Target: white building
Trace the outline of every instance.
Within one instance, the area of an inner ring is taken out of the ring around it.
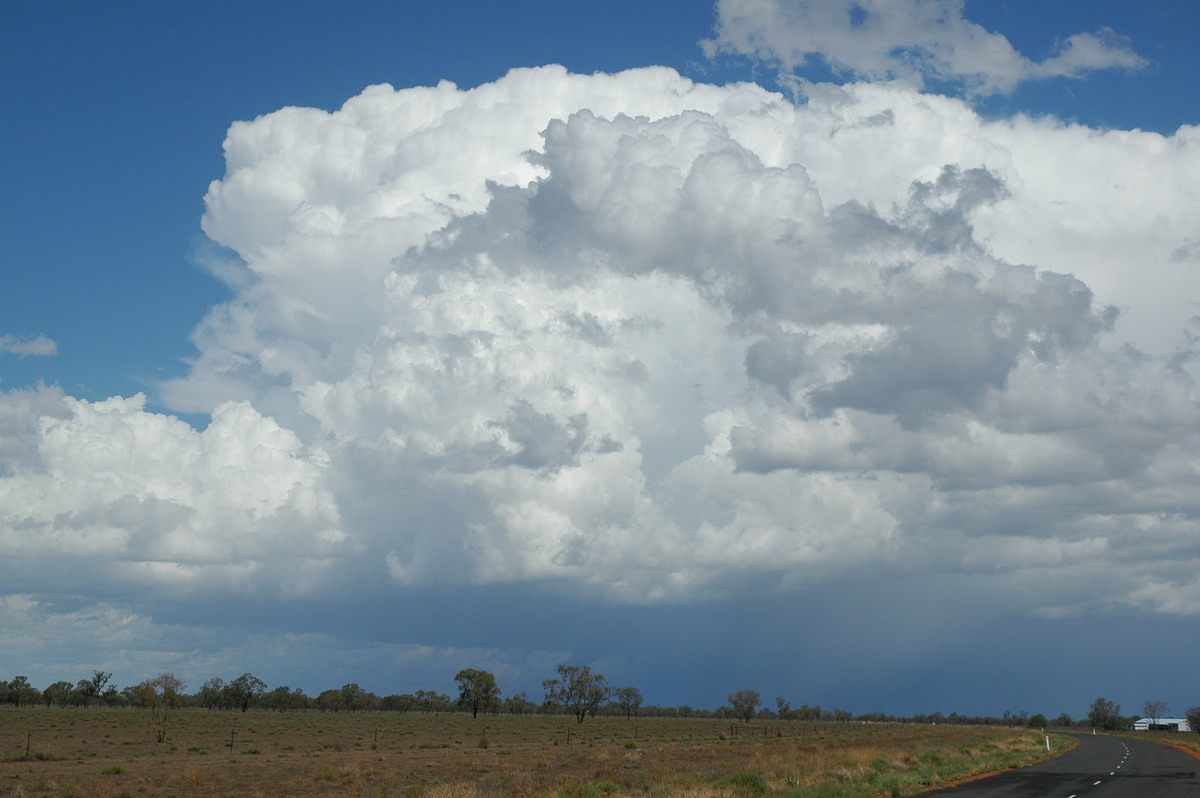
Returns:
[[[1141,718],[1135,722],[1134,729],[1138,731],[1157,731],[1188,732],[1192,731],[1191,727],[1186,719],[1174,718],[1158,718],[1156,721],[1149,718]]]

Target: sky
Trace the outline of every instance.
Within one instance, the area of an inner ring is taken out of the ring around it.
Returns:
[[[212,2],[189,4],[12,0],[0,11],[0,675],[44,685],[106,669],[123,686],[171,670],[191,686],[244,673],[315,693],[353,681],[378,694],[452,689],[460,668],[492,670],[503,690],[535,697],[558,663],[587,664],[657,704],[717,708],[734,689],[855,712],[1083,715],[1099,695],[1134,713],[1154,699],[1178,712],[1200,703],[1194,670],[1200,647],[1200,125],[1195,84],[1200,7],[1193,2],[882,0],[556,3]]]

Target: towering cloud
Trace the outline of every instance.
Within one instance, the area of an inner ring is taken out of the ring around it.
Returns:
[[[747,581],[782,588],[885,572],[984,578],[1017,609],[1064,615],[1111,602],[1175,614],[1200,614],[1200,563],[1188,533],[1200,512],[1200,425],[1186,284],[1195,274],[1196,129],[1173,135],[1095,131],[1045,120],[984,121],[962,102],[892,85],[813,86],[802,106],[754,85],[699,86],[662,67],[589,77],[552,67],[516,71],[478,89],[371,87],[335,112],[291,108],[232,126],[226,144],[227,173],[206,195],[205,232],[233,254],[213,267],[235,293],[196,329],[197,357],[187,378],[163,386],[164,401],[181,411],[213,413],[205,431],[145,410],[140,397],[88,403],[45,389],[6,394],[0,402],[0,534],[5,584],[33,592],[24,574],[51,567],[98,596],[137,586],[148,595],[304,595],[406,586],[527,583],[624,602],[684,602],[730,594]],[[1033,69],[1002,60],[978,85],[1005,86]],[[916,3],[972,36],[953,4]],[[727,40],[735,20],[722,5]]]

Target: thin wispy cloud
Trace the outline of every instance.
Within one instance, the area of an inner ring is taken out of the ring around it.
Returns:
[[[716,37],[703,43],[708,54],[729,53],[744,55],[779,67],[787,78],[794,79],[794,72],[812,62],[822,62],[839,75],[860,80],[900,80],[920,87],[927,83],[957,85],[973,96],[1010,92],[1022,82],[1061,77],[1077,79],[1104,69],[1136,70],[1146,68],[1150,62],[1132,49],[1129,41],[1108,28],[1074,34],[1054,43],[1053,54],[1037,62],[1019,53],[1004,35],[992,32],[964,17],[964,0],[718,0]]]
[[[23,338],[9,334],[0,335],[0,353],[9,353],[20,357],[31,356],[48,356],[57,354],[57,345],[55,341],[42,335]]]

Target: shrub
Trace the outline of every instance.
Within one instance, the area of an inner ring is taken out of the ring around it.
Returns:
[[[559,798],[603,798],[620,792],[620,786],[612,782],[607,780],[589,784],[581,784],[577,783],[568,785],[559,792]]]
[[[101,775],[121,775],[126,773],[126,771],[121,765],[110,765],[101,771]]]
[[[753,796],[766,794],[771,789],[762,775],[751,772],[737,772],[724,777],[716,781],[715,786],[727,789],[739,795]]]
[[[197,765],[189,766],[185,771],[185,777],[192,785],[197,786],[203,785],[207,774],[204,767]]]
[[[2,761],[15,762],[44,761],[57,761],[65,758],[43,752],[32,752],[27,755],[23,754],[16,755],[8,758]]]

